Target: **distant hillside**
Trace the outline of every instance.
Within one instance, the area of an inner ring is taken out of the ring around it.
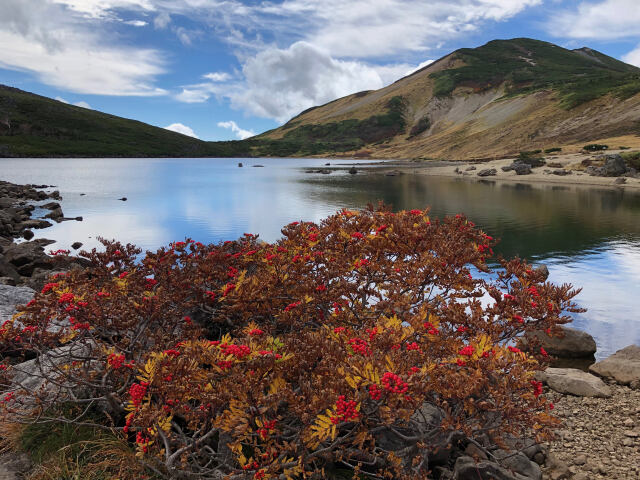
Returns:
[[[0,85],[0,156],[26,156],[45,157],[49,156],[146,157],[243,156],[249,154],[250,144],[241,142],[206,142],[137,121],[126,119],[71,105],[6,86]]]
[[[615,137],[640,135],[640,69],[588,48],[570,50],[542,41],[520,38],[509,40],[496,40],[474,49],[460,49],[380,90],[360,92],[305,111],[278,128],[244,141],[206,142],[142,123],[66,104],[47,98],[0,85],[0,156],[194,157],[287,156],[335,155],[387,158],[440,158],[463,159],[508,155],[520,151],[580,144]]]
[[[279,140],[281,150],[286,146],[294,154],[319,154],[333,152],[388,158],[422,157],[467,158],[510,154],[522,150],[553,147],[615,136],[640,134],[640,69],[588,48],[570,50],[542,41],[519,38],[510,40],[496,40],[474,49],[460,49],[430,65],[380,90],[357,93],[305,111],[277,129],[262,134],[259,139]]]

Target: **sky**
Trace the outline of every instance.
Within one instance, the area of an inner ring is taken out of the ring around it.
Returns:
[[[80,106],[134,119],[206,140],[242,139],[280,125],[303,110],[358,91],[381,88],[458,48],[479,46],[496,38],[530,37],[551,42],[570,49],[586,46],[640,67],[640,0],[193,0],[0,0],[0,83]]]

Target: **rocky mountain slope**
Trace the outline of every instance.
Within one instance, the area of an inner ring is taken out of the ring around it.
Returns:
[[[391,158],[415,157],[456,158],[490,157],[539,148],[548,148],[611,137],[640,134],[640,69],[588,48],[570,50],[542,41],[520,38],[509,40],[496,40],[478,48],[457,50],[428,66],[380,90],[360,92],[305,111],[280,128],[265,133],[258,138],[279,141],[308,154],[343,151],[358,155]]]

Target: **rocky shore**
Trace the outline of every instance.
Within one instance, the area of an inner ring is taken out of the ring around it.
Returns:
[[[57,190],[50,193],[43,191],[48,185],[18,185],[0,180],[0,285],[24,285],[39,288],[50,274],[88,265],[85,260],[70,256],[68,251],[46,252],[44,248],[56,242],[46,239],[34,239],[34,229],[43,229],[51,226],[52,222],[71,221],[82,221],[82,217],[70,218],[65,217],[59,202],[62,198]],[[40,214],[38,218],[33,218],[36,212]]]

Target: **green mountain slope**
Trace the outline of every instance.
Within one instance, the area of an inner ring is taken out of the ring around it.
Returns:
[[[241,142],[206,142],[137,121],[126,119],[71,105],[6,86],[0,85],[0,156],[41,156],[158,157],[243,156],[249,154],[250,144]]]
[[[640,133],[640,69],[588,48],[569,50],[547,42],[524,38],[496,40],[474,49],[460,49],[383,89],[354,94],[305,111],[280,128],[265,133],[258,138],[278,139],[297,148],[299,154],[322,153],[366,149],[371,156],[392,157],[457,155],[463,157],[501,154],[592,138]]]

